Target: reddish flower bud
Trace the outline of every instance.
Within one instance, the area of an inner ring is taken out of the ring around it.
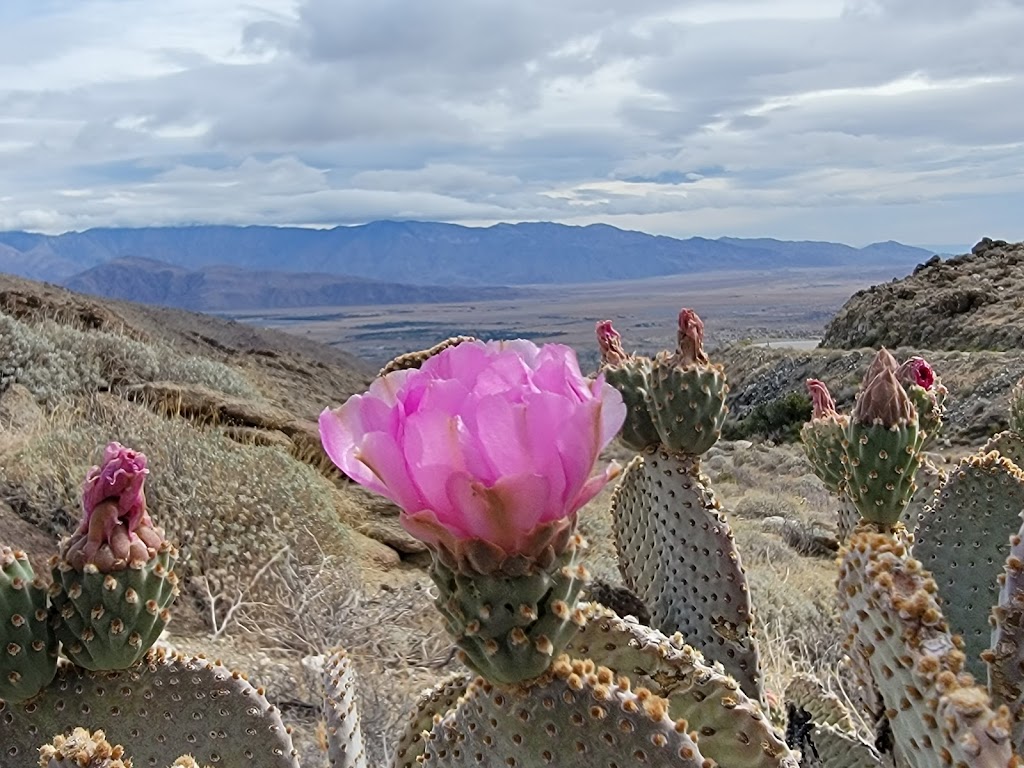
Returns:
[[[817,419],[834,417],[838,415],[834,400],[831,395],[825,384],[819,380],[813,379],[807,379],[806,385],[812,401],[812,418]]]
[[[900,366],[896,373],[897,379],[905,386],[915,384],[926,390],[931,390],[935,383],[935,374],[929,363],[922,357],[916,356],[908,359]]]
[[[678,349],[677,356],[679,364],[685,365],[700,364],[709,364],[709,359],[703,348],[704,330],[704,324],[693,309],[684,308],[679,312]]]
[[[621,336],[613,327],[610,320],[597,322],[596,330],[598,342],[600,348],[602,365],[609,366],[620,365],[626,361],[628,356],[625,352],[621,342]]]

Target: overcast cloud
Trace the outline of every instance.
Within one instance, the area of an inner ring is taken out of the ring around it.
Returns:
[[[54,232],[92,227],[195,223],[335,225],[385,218],[431,219],[473,224],[540,219],[582,224],[600,221],[670,235],[726,235],[967,244],[984,236],[1024,238],[1024,0],[301,0],[4,0],[0,5],[0,228]]]

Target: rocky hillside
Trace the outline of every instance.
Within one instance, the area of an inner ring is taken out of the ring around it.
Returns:
[[[890,347],[911,346],[932,350],[1020,350],[1024,337],[1024,244],[984,238],[967,254],[944,260],[936,257],[918,266],[910,276],[855,293],[827,327],[820,347],[846,349],[885,346]]]

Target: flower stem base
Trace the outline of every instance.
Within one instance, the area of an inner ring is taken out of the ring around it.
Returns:
[[[520,575],[465,573],[452,568],[435,555],[430,574],[439,591],[435,604],[444,616],[447,628],[461,650],[464,663],[491,683],[515,684],[541,676],[578,631],[584,619],[576,606],[578,595],[588,579],[587,571],[577,563],[578,552],[585,546],[582,537],[576,534],[570,539],[568,547],[546,568]]]

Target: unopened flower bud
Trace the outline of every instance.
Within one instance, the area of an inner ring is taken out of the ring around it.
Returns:
[[[852,418],[857,422],[863,424],[877,424],[889,427],[906,424],[916,418],[915,408],[903,387],[896,378],[894,371],[884,367],[866,386],[859,396],[853,410]]]

